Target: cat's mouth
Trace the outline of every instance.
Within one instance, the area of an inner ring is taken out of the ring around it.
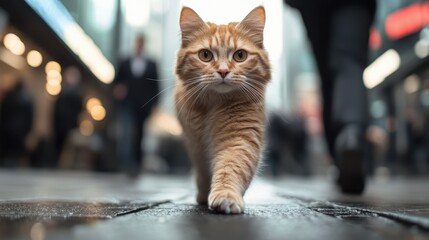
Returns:
[[[221,93],[226,93],[231,91],[235,89],[234,88],[232,81],[231,83],[231,80],[225,79],[220,79],[217,84],[214,84],[212,89],[216,92]]]

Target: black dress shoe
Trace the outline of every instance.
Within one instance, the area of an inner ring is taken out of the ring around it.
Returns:
[[[350,125],[343,128],[343,129],[339,134],[336,140],[335,145],[336,160],[339,168],[339,176],[337,182],[342,192],[348,194],[362,194],[364,190],[365,186],[364,156],[364,141],[363,130],[358,126],[354,125]]]

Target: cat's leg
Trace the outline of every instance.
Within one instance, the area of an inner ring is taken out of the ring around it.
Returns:
[[[212,170],[213,174],[211,187],[211,191],[209,195],[209,208],[220,213],[231,214],[241,214],[244,210],[244,203],[243,196],[249,185],[257,169],[260,156],[260,150],[261,136],[256,137],[260,131],[256,131],[257,135],[253,132],[249,134],[243,131],[242,135],[235,133],[235,137],[225,139],[216,142],[217,148],[214,154]]]
[[[207,161],[199,161],[194,164],[196,173],[197,189],[197,196],[196,200],[198,204],[203,205],[207,205],[208,201],[209,191],[210,193],[211,175]],[[201,160],[205,160],[207,159],[203,159]]]
[[[197,191],[197,195],[196,199],[197,203],[203,205],[207,205],[209,192],[210,191],[211,175],[208,161],[204,146],[202,146],[201,141],[193,140],[188,138],[188,150],[189,156],[192,162],[194,170],[196,177]]]

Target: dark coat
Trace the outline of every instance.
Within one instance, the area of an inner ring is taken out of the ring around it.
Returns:
[[[125,97],[124,102],[128,104],[133,108],[137,110],[145,111],[149,111],[157,104],[158,100],[158,96],[156,96],[159,92],[158,76],[157,67],[155,62],[148,59],[146,63],[146,67],[144,73],[139,77],[135,77],[132,72],[131,67],[131,59],[127,59],[120,63],[117,72],[114,83],[115,85],[121,83],[127,87],[128,91],[126,98]]]
[[[0,152],[4,153],[9,152],[20,153],[24,146],[24,141],[32,126],[33,118],[33,103],[30,95],[21,83],[19,83],[16,88],[9,92],[5,97],[1,105],[0,112]]]
[[[58,98],[54,108],[54,125],[56,134],[65,135],[72,129],[76,128],[78,125],[78,118],[79,114],[82,110],[83,106],[81,93],[78,87],[72,87],[70,88],[65,88],[61,93]]]

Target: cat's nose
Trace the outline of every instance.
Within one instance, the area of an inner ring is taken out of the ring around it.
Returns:
[[[218,71],[217,71],[220,76],[224,79],[229,73],[229,71],[225,70],[220,70]]]

